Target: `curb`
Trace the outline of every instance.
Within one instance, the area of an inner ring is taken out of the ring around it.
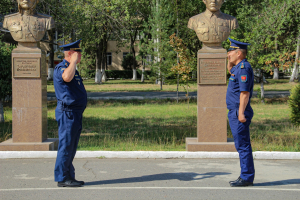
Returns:
[[[237,152],[196,152],[174,151],[77,151],[75,158],[111,158],[134,159],[180,159],[178,158],[195,159],[238,159],[239,157]],[[0,151],[0,159],[15,159],[38,158],[56,158],[57,152],[55,151]],[[277,152],[259,151],[257,152],[253,152],[254,159],[277,160],[300,160],[300,152]]]

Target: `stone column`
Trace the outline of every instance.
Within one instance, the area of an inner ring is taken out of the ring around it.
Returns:
[[[36,43],[22,43],[20,41],[17,48],[13,50],[12,55],[12,138],[0,144],[0,150],[5,151],[48,151],[57,149],[58,139],[47,139],[47,73],[45,52],[38,48]]]
[[[227,53],[225,49],[213,49],[205,48],[198,51],[197,60],[198,85],[197,94],[197,107],[198,111],[197,126],[197,138],[186,138],[186,151],[236,151],[234,144],[233,139],[227,139],[227,118],[226,95],[227,88],[226,79],[227,81],[226,73]]]

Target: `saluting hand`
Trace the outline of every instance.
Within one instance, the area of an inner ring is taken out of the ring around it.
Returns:
[[[233,63],[230,62],[230,57],[228,54],[227,61],[228,59],[227,68],[228,70],[231,75],[230,71],[233,67]]]
[[[239,114],[238,119],[241,123],[244,123],[248,120],[246,119],[244,114]]]
[[[71,58],[71,63],[75,63],[76,64],[79,58],[79,53],[75,51],[75,52],[72,53]]]

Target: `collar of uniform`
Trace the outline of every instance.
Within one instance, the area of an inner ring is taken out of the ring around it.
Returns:
[[[244,59],[238,63],[235,67],[238,66],[240,66],[240,64],[247,61],[246,57],[245,59]]]
[[[206,10],[204,13],[206,17],[210,18],[215,15],[215,16],[219,17],[221,15],[221,11],[219,9],[218,11],[213,13],[214,12],[212,12],[207,9]]]
[[[70,64],[67,60],[64,59],[63,62],[64,60],[64,66],[68,67]]]

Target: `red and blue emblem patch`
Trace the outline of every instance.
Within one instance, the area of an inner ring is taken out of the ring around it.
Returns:
[[[247,82],[247,75],[241,75],[241,82]]]

